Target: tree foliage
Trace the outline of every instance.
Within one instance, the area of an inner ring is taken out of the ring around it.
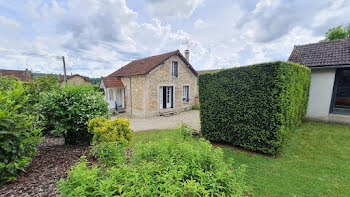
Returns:
[[[326,32],[325,36],[326,38],[322,41],[328,42],[326,41],[338,40],[348,38],[350,37],[350,25],[348,25],[344,27],[341,25],[338,26],[330,29]]]

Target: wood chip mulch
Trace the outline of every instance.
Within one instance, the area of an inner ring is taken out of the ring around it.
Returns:
[[[62,138],[50,137],[46,137],[39,145],[39,151],[30,164],[25,172],[19,174],[16,181],[7,183],[0,188],[0,196],[12,197],[25,196],[57,196],[56,186],[56,182],[62,178],[66,178],[66,171],[79,160],[80,156],[89,154],[90,146],[65,146]]]

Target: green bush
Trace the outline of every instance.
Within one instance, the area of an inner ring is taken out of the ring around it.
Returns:
[[[24,171],[37,151],[37,145],[40,141],[40,129],[35,128],[32,123],[33,117],[29,115],[23,108],[25,108],[29,96],[24,94],[26,90],[23,86],[23,83],[15,80],[11,80],[6,77],[0,77],[0,178],[0,182],[8,180],[13,180],[18,171]]]
[[[91,150],[91,154],[100,161],[100,163],[110,167],[113,166],[120,164],[126,161],[125,158],[124,154],[126,149],[126,145],[128,145],[124,142],[100,142],[102,143],[94,144]]]
[[[233,169],[232,160],[225,162],[223,159],[223,151],[219,148],[214,149],[208,141],[202,140],[179,140],[165,139],[158,142],[150,142],[137,144],[128,162],[122,162],[118,165],[107,168],[89,164],[84,158],[68,172],[68,176],[66,180],[61,179],[58,183],[58,188],[62,195],[71,196],[244,196],[249,189],[244,180],[244,172],[245,166]]]
[[[55,130],[63,135],[66,144],[85,144],[90,143],[93,135],[88,132],[88,124],[89,120],[98,117],[109,117],[108,104],[105,102],[103,94],[94,90],[92,86],[81,85],[81,86],[72,85],[56,91],[43,94],[41,94],[40,100],[38,107],[40,114],[42,114],[44,120],[55,126]]]
[[[113,120],[109,120],[103,117],[96,117],[98,118],[90,119],[88,127],[88,131],[93,134],[93,141],[92,139],[93,144],[104,142],[118,142],[128,144],[132,138],[133,136],[133,131],[129,128],[130,122],[129,120],[122,118],[117,118]]]
[[[36,116],[33,122],[37,127],[39,127],[43,128],[42,132],[44,135],[48,134],[52,134],[50,132],[54,129],[54,125],[47,124],[49,123],[45,121],[44,122],[41,115],[38,110],[37,106],[40,100],[40,94],[42,94],[46,92],[50,92],[58,90],[60,88],[59,85],[58,77],[54,75],[43,75],[26,82],[24,82],[24,86],[26,87],[26,95],[30,95],[28,101],[26,105],[26,110],[28,114],[29,112],[32,116]]]
[[[310,71],[307,67],[292,63],[279,61],[275,62],[265,63],[249,66],[223,70],[215,73],[207,73],[199,76],[199,98],[201,106],[200,114],[202,134],[206,139],[214,141],[225,142],[241,146],[245,148],[271,154],[275,154],[279,152],[287,138],[302,121],[306,113],[308,99],[310,79]]]

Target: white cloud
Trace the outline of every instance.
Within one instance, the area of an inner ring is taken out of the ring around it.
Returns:
[[[198,29],[205,29],[210,27],[210,24],[206,22],[201,19],[197,19],[194,23],[194,27]]]
[[[30,0],[25,2],[14,0],[0,3],[0,7],[23,15],[17,18],[26,18],[27,23],[19,22],[11,18],[0,17],[0,26],[25,31],[23,35],[5,33],[0,41],[0,48],[8,50],[37,53],[47,55],[66,55],[68,73],[78,73],[89,76],[105,76],[134,59],[178,49],[182,51],[187,47],[182,44],[185,40],[190,40],[190,61],[197,70],[204,69],[223,68],[276,60],[286,60],[294,45],[320,41],[326,29],[345,23],[350,16],[350,1],[339,0],[335,1],[327,0],[321,2],[315,0],[307,1],[297,0],[293,1],[279,0],[236,1],[231,4],[223,3],[220,10],[215,10],[219,2],[215,2],[215,6],[205,7],[203,0],[185,1],[146,0],[146,6],[155,18],[149,19],[142,18],[142,12],[138,13],[128,7],[125,0],[103,0],[37,1]],[[14,56],[1,56],[0,65],[18,69],[31,68],[35,71],[58,73],[62,71],[62,61],[52,58],[41,58]],[[172,23],[167,17],[174,17],[176,22]],[[207,9],[204,16],[199,7]],[[193,28],[187,28],[193,24]]]
[[[147,7],[153,16],[162,17],[169,17],[186,18],[192,15],[195,10],[201,5],[202,5],[204,0],[146,0]]]
[[[21,27],[20,23],[12,19],[2,16],[0,16],[0,29],[3,31],[7,31],[9,33],[13,33],[15,31],[19,30],[20,26]]]

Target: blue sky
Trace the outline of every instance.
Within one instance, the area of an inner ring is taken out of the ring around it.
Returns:
[[[132,60],[179,49],[183,51],[188,46],[183,43],[189,40],[190,61],[196,70],[232,67],[277,60],[286,60],[294,46],[308,43],[317,42],[323,38],[324,34],[329,28],[349,23],[350,13],[350,0],[225,0],[112,0],[11,0],[1,0],[0,5],[0,69],[23,69],[28,68],[35,72],[62,73],[62,64],[60,60],[53,57],[65,55],[68,73],[77,73],[92,77],[106,76]],[[48,57],[9,55],[7,51],[41,54]]]

